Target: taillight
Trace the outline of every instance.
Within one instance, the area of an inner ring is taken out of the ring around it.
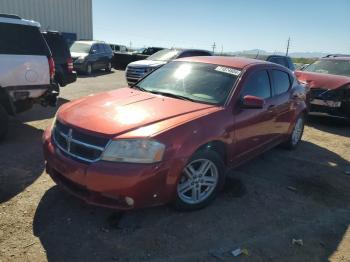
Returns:
[[[70,56],[67,60],[67,68],[69,73],[71,73],[73,70],[73,61],[71,57]]]
[[[55,75],[55,63],[53,58],[51,57],[49,57],[48,60],[49,65],[49,69],[50,79],[53,80]]]

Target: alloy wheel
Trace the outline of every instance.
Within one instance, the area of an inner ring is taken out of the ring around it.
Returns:
[[[302,117],[299,117],[297,121],[293,130],[292,137],[292,144],[295,145],[300,141],[302,133],[303,133],[303,121]]]
[[[197,159],[187,164],[183,171],[183,174],[177,187],[177,191],[179,198],[183,201],[188,204],[197,204],[202,202],[208,198],[213,192],[217,185],[219,176],[218,169],[215,164],[211,161],[207,159]]]

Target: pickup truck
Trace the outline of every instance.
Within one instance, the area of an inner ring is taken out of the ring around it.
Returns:
[[[164,49],[165,48],[159,47],[149,47],[147,48],[142,48],[137,50],[133,52],[114,52],[114,55],[112,60],[112,64],[115,69],[125,69],[129,63],[140,60],[143,60],[157,52]]]

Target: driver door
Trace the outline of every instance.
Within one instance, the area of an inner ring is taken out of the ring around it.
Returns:
[[[253,157],[269,144],[275,138],[274,121],[274,102],[272,96],[271,81],[267,70],[258,70],[250,73],[250,74],[243,84],[240,94],[241,99],[247,95],[255,96],[264,99],[264,103],[263,108],[244,108],[240,105],[241,101],[235,106],[234,115],[235,137],[234,151],[235,159],[238,163],[249,159]]]

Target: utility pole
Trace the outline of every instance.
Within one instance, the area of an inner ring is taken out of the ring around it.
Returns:
[[[214,42],[212,46],[213,51],[213,55],[215,53],[216,43]]]
[[[287,56],[288,56],[290,44],[290,38],[289,36],[287,43],[286,57]]]
[[[221,56],[223,53],[223,45],[221,45]]]

